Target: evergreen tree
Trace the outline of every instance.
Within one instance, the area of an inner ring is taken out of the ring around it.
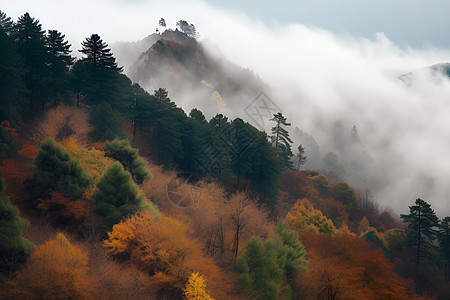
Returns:
[[[301,166],[302,165],[306,163],[307,159],[307,158],[305,155],[305,151],[304,147],[300,144],[297,149],[298,151],[298,153],[296,155],[296,166],[295,166],[297,170],[300,170]]]
[[[241,289],[248,292],[252,298],[263,299],[284,299],[291,298],[293,294],[292,289],[297,274],[303,269],[307,262],[304,258],[306,252],[303,246],[299,241],[296,232],[288,230],[286,223],[280,223],[276,229],[277,235],[269,239],[263,243],[259,238],[253,237],[248,241],[244,252],[241,253],[234,265],[234,269],[238,277],[238,283]]]
[[[179,20],[176,24],[177,27],[179,27],[180,31],[192,37],[193,37],[197,36],[197,32],[195,26],[196,25],[190,24],[184,20]]]
[[[443,258],[444,262],[444,273],[446,277],[447,281],[450,280],[450,217],[445,217],[445,218],[441,220],[438,229],[438,236],[440,252]]]
[[[272,133],[272,143],[277,151],[278,155],[283,161],[283,165],[287,168],[292,168],[292,163],[290,160],[293,155],[291,149],[291,144],[294,142],[290,139],[288,131],[283,127],[291,126],[291,124],[286,122],[287,118],[284,117],[281,112],[273,115],[273,118],[269,121],[273,121],[277,124],[271,129]]]
[[[112,109],[111,105],[103,101],[100,104],[96,105],[91,109],[90,114],[90,124],[95,128],[91,134],[92,138],[97,141],[103,141],[112,140],[116,138],[123,139],[127,136],[122,127],[121,118],[120,113]]]
[[[439,221],[435,213],[430,204],[419,198],[414,202],[417,205],[409,206],[410,214],[406,215],[402,214],[400,216],[403,221],[408,224],[408,240],[411,246],[414,246],[416,250],[415,269],[415,278],[417,283],[420,270],[420,264],[422,260],[429,258],[434,250],[434,241],[436,238],[436,229]]]
[[[360,142],[360,139],[356,125],[354,125],[350,131],[350,141],[355,144],[356,143]]]
[[[124,169],[131,173],[131,174],[134,179],[138,184],[142,184],[144,180],[147,180],[151,178],[150,172],[146,168],[146,164],[144,160],[138,155],[137,150],[131,147],[128,140],[123,140],[115,139],[111,142],[106,143],[104,150],[106,151],[106,155],[113,158],[118,161],[123,165]]]
[[[4,179],[0,178],[0,275],[11,277],[13,273],[25,263],[31,252],[34,247],[33,244],[22,236],[22,231],[30,224],[19,216],[19,210],[11,204],[9,198],[3,194],[5,187]]]
[[[85,173],[79,162],[71,159],[69,155],[60,145],[50,138],[42,144],[39,151],[34,160],[33,173],[32,178],[28,179],[24,182],[33,200],[49,196],[52,191],[59,191],[64,193],[69,197],[75,200],[80,199],[83,195],[86,189],[93,181],[92,177]]]
[[[64,98],[66,90],[68,92],[68,75],[69,67],[73,64],[73,59],[70,55],[71,50],[70,49],[71,45],[65,39],[66,36],[56,30],[49,30],[46,36],[47,63],[50,73],[51,79],[49,84],[52,91],[51,97],[53,98],[55,106],[59,103],[61,98]]]
[[[175,103],[172,102],[168,96],[168,93],[166,89],[161,88],[155,91],[154,97],[156,101],[156,109],[154,113],[152,122],[148,124],[154,129],[154,135],[158,165],[164,162],[170,164],[177,160],[181,160],[184,155],[181,139],[181,135],[182,123],[186,116],[182,110],[176,107]]]
[[[17,53],[13,45],[13,39],[8,35],[6,31],[0,28],[0,120],[9,120],[15,128],[19,128],[21,124],[21,115],[26,107],[26,90],[25,83],[23,79],[25,72],[21,57]]]
[[[14,24],[10,17],[7,16],[4,12],[0,10],[0,29],[8,35],[11,35],[13,32],[14,28]]]
[[[95,191],[93,196],[95,203],[94,213],[102,218],[102,228],[105,232],[111,230],[112,226],[120,221],[124,217],[132,214],[139,210],[146,209],[144,208],[150,204],[146,203],[145,197],[132,180],[130,173],[124,170],[123,166],[118,161],[109,166],[97,184],[98,190]]]
[[[184,120],[182,127],[182,133],[181,140],[183,147],[183,152],[184,154],[182,159],[179,163],[180,168],[192,176],[200,177],[200,171],[195,159],[202,155],[201,151],[211,139],[212,134],[212,130],[206,120],[202,112],[194,108],[190,113],[189,117]]]
[[[277,156],[275,150],[268,141],[266,133],[259,133],[254,143],[254,146],[248,150],[249,161],[252,163],[249,172],[249,176],[252,185],[252,189],[258,194],[260,202],[270,208],[274,208],[275,207],[281,185],[280,180],[281,172],[283,167],[280,160]]]
[[[14,34],[15,45],[19,54],[22,56],[26,70],[24,78],[26,87],[29,91],[29,113],[32,114],[38,110],[42,110],[46,102],[46,85],[48,81],[49,72],[46,63],[46,58],[47,54],[45,44],[45,36],[41,25],[38,20],[33,18],[26,12],[24,15],[20,17],[15,25]]]
[[[92,84],[92,74],[90,66],[84,61],[78,60],[72,67],[69,72],[70,87],[72,91],[76,96],[76,102],[77,106],[79,106],[86,103],[85,99],[87,95],[94,91],[94,87]]]
[[[90,67],[90,71],[92,78],[91,86],[89,87],[90,93],[88,99],[90,104],[95,104],[104,101],[111,103],[117,100],[120,95],[120,76],[119,76],[123,69],[117,66],[116,60],[105,42],[96,34],[92,34],[91,36],[86,38],[86,40],[82,42],[82,49],[79,51],[87,56],[81,60]]]
[[[113,70],[119,73],[123,69],[118,67],[114,57],[107,45],[100,37],[98,34],[93,34],[85,39],[82,43],[83,48],[79,51],[87,56],[83,60],[89,64],[97,71],[103,69],[108,69]]]
[[[13,157],[17,154],[17,149],[14,140],[11,135],[10,133],[4,126],[0,125],[0,153],[5,152],[6,153],[8,157]],[[0,166],[2,162],[0,159]]]
[[[215,114],[217,115],[210,119],[209,123],[216,131],[220,131],[226,127],[224,126],[229,126],[230,124],[227,117],[221,114]]]

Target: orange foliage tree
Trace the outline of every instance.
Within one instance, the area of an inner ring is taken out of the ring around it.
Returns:
[[[10,282],[8,291],[4,292],[10,297],[16,299],[97,299],[96,292],[98,284],[98,280],[90,275],[88,265],[89,260],[87,255],[83,250],[76,246],[71,244],[67,238],[62,233],[58,233],[55,239],[49,241],[42,245],[32,253],[30,262],[24,268],[18,272],[16,279]]]
[[[112,232],[108,233],[109,238],[104,243],[110,254],[119,259],[130,262],[137,268],[151,276],[151,285],[155,294],[181,298],[183,289],[191,272],[199,272],[205,275],[212,290],[217,295],[230,288],[230,284],[210,258],[206,258],[203,254],[200,246],[186,235],[187,228],[181,223],[173,219],[162,216],[159,220],[152,214],[148,212],[142,212],[129,217],[114,226]]]
[[[360,238],[345,234],[333,236],[321,235],[305,232],[300,232],[301,238],[307,249],[310,262],[308,270],[298,278],[299,288],[296,292],[300,299],[409,299],[406,282],[394,272],[392,266],[380,250],[372,248],[371,244]]]

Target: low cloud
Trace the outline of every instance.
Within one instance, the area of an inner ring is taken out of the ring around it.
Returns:
[[[200,1],[170,1],[162,4],[151,1],[102,1],[77,1],[76,6],[68,7],[61,1],[30,1],[27,8],[13,3],[4,5],[3,10],[15,19],[26,11],[43,22],[44,28],[55,28],[65,33],[76,51],[84,38],[94,32],[100,34],[108,44],[118,41],[132,41],[140,39],[154,32],[159,18],[164,17],[168,26],[174,28],[177,20],[184,19],[196,25],[202,40],[210,51],[223,54],[232,62],[251,69],[261,77],[271,87],[266,92],[283,111],[291,123],[314,137],[320,146],[322,155],[329,151],[337,151],[332,141],[333,129],[338,120],[346,130],[356,125],[367,153],[371,158],[371,162],[365,166],[369,179],[362,188],[369,187],[373,190],[380,205],[392,207],[396,213],[406,212],[417,196],[427,200],[441,217],[450,214],[450,186],[447,181],[450,176],[450,80],[442,75],[420,70],[434,64],[450,61],[450,50],[431,47],[419,49],[398,47],[382,33],[377,33],[370,39],[342,34],[338,35],[322,29],[298,24],[281,24],[274,21],[255,20],[238,11],[221,10]],[[242,110],[253,100],[248,98],[248,102],[227,108],[232,117],[239,116],[248,120]],[[414,71],[414,77],[408,82],[398,79],[401,75]],[[347,174],[350,182],[354,181],[355,174]],[[196,103],[187,103],[185,107],[193,107]],[[177,102],[186,103],[183,99],[172,99]]]

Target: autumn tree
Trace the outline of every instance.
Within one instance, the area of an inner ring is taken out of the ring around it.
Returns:
[[[187,236],[187,228],[177,220],[163,216],[158,217],[148,212],[144,212],[130,216],[114,226],[112,232],[108,233],[108,239],[103,243],[109,253],[119,260],[128,262],[151,277],[151,286],[156,296],[164,296],[180,299],[183,294],[183,290],[189,277],[193,273],[198,272],[205,276],[208,285],[214,294],[229,288],[229,283],[222,275],[212,261],[204,256],[199,245],[193,240]]]
[[[333,234],[337,231],[332,221],[325,217],[320,210],[314,208],[308,199],[305,198],[296,202],[287,215],[285,219],[290,228],[297,230],[302,230],[319,233],[318,232],[330,234]]]
[[[203,276],[196,272],[197,273],[192,273],[189,277],[187,282],[185,288],[183,288],[184,296],[185,296],[187,300],[214,300],[214,299],[210,297],[206,290],[206,285],[205,285]]]
[[[89,123],[89,111],[85,108],[79,108],[67,106],[63,104],[47,110],[37,124],[34,136],[34,140],[39,143],[43,142],[49,138],[53,138],[57,142],[64,142],[72,139],[79,145],[87,145],[90,141],[90,135],[92,131],[92,127]]]
[[[41,144],[40,149],[34,160],[33,173],[32,178],[26,180],[25,184],[32,200],[48,197],[51,191],[59,191],[65,193],[74,200],[80,199],[83,195],[86,189],[93,182],[92,177],[85,173],[78,161],[71,159],[68,153],[57,143],[51,137],[48,140]]]
[[[137,150],[131,147],[128,140],[124,140],[114,139],[113,141],[105,144],[104,150],[106,151],[106,155],[120,162],[123,166],[125,170],[129,171],[134,179],[138,184],[142,184],[144,180],[147,180],[151,178],[150,172],[146,168],[146,164],[144,160],[138,155]]]
[[[97,289],[98,283],[97,279],[89,275],[89,261],[88,254],[77,246],[72,244],[62,233],[58,233],[55,238],[42,245],[32,253],[30,261],[23,269],[19,271],[16,278],[10,284],[9,297],[16,299],[84,299],[97,299]]]
[[[107,168],[104,174],[98,182],[97,185],[98,190],[94,192],[93,196],[95,203],[94,213],[102,218],[102,229],[106,231],[110,230],[114,224],[118,223],[123,217],[130,215],[140,210],[150,210],[157,214],[155,209],[145,197],[132,180],[130,173],[124,170],[123,166],[119,162],[115,162]]]
[[[285,127],[292,125],[286,122],[287,118],[283,116],[281,112],[278,113],[273,115],[273,118],[269,120],[276,123],[274,127],[273,126],[271,130],[272,134],[272,143],[275,148],[278,155],[283,161],[283,165],[287,168],[292,168],[292,163],[290,160],[293,155],[291,149],[291,145],[293,142],[290,138],[288,132]]]
[[[419,198],[418,198],[413,206],[409,206],[410,212],[409,214],[401,214],[400,216],[404,223],[408,223],[408,239],[410,246],[412,246],[416,249],[415,268],[415,279],[418,280],[420,271],[421,262],[431,256],[435,249],[434,242],[436,238],[436,229],[439,221],[435,213],[430,204]]]
[[[360,238],[344,234],[332,236],[326,235],[319,235],[307,232],[301,232],[300,236],[307,249],[310,263],[306,272],[299,275],[297,283],[296,299],[318,299],[389,299],[393,300],[410,298],[407,292],[407,284],[393,269],[390,263],[380,250],[372,247],[370,243]]]
[[[22,232],[29,224],[26,220],[20,217],[18,209],[10,203],[9,197],[5,195],[2,195],[5,189],[5,184],[3,178],[0,178],[0,280],[2,275],[11,278],[15,271],[21,267],[27,260],[34,246],[33,244],[22,236]]]

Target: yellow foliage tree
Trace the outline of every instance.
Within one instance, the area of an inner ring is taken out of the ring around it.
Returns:
[[[58,233],[55,239],[48,241],[33,252],[30,261],[23,269],[19,271],[15,280],[10,282],[9,297],[16,299],[96,299],[96,290],[98,283],[89,273],[88,262],[88,255],[76,246],[72,245],[62,233]]]
[[[308,231],[318,233],[318,232],[330,234],[336,234],[336,229],[332,221],[325,217],[320,210],[314,208],[308,199],[305,198],[296,202],[287,215],[285,219],[288,224],[292,229],[299,230]]]
[[[365,232],[369,229],[370,225],[369,221],[367,219],[365,215],[360,222],[358,226],[358,230],[361,234]]]
[[[148,212],[142,212],[129,217],[114,226],[112,232],[108,233],[109,238],[104,241],[104,247],[116,258],[131,262],[138,269],[151,276],[152,288],[155,294],[176,297],[180,297],[184,286],[191,272],[200,272],[209,278],[216,294],[218,288],[223,290],[229,288],[229,284],[211,259],[205,257],[199,245],[193,240],[187,236],[187,229],[185,225],[176,220],[163,216],[159,218]]]
[[[65,145],[65,150],[70,154],[71,158],[78,160],[81,165],[85,171],[87,173],[93,177],[94,181],[97,181],[104,173],[108,166],[112,164],[114,161],[112,158],[106,157],[104,151],[93,148],[89,150],[78,144],[75,139],[69,138]]]
[[[183,290],[184,294],[187,300],[214,300],[214,299],[210,297],[206,290],[206,285],[205,285],[203,276],[196,272],[197,273],[192,273],[189,277],[185,287]]]

